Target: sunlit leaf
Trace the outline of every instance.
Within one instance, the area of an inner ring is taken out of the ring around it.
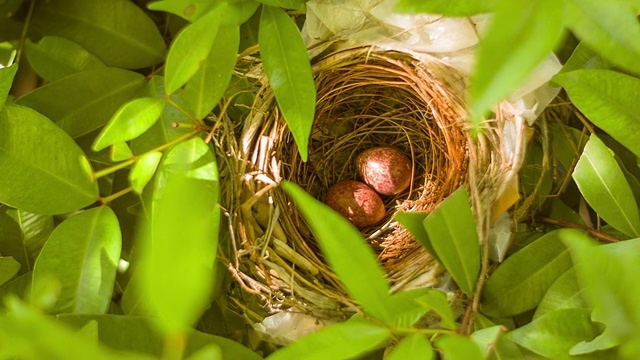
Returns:
[[[256,0],[259,2],[266,5],[274,7],[278,7],[286,9],[290,9],[294,10],[305,11],[305,4],[307,0]]]
[[[186,107],[196,118],[201,119],[208,115],[208,114],[222,98],[228,86],[235,66],[240,38],[239,26],[228,26],[220,28],[217,34],[210,53],[202,66],[191,79],[185,88],[182,97]]]
[[[63,287],[58,301],[49,312],[56,313],[72,312],[83,313],[105,313],[109,307],[115,279],[117,264],[120,259],[121,243],[121,234],[118,220],[111,208],[104,206],[85,211],[68,218],[55,229],[45,244],[36,262],[34,270],[34,283],[40,277],[54,275]]]
[[[271,354],[267,359],[272,360],[299,359],[303,358],[308,360],[341,359],[352,359],[369,351],[380,347],[388,340],[391,334],[387,328],[368,322],[359,320],[340,323],[319,330],[303,337],[291,344]]]
[[[144,188],[154,175],[162,157],[162,152],[150,152],[140,157],[133,167],[129,174],[129,178],[132,188],[136,193],[141,194]]]
[[[588,141],[572,175],[575,182],[587,202],[598,214],[602,218],[615,228],[631,236],[640,236],[640,214],[631,188],[613,154],[594,133]]]
[[[162,0],[149,3],[148,9],[169,12],[191,22],[194,22],[211,11],[217,6],[225,6],[226,8],[220,15],[220,24],[224,26],[232,25],[233,26],[238,26],[248,20],[254,13],[260,4],[256,1],[248,0],[237,1],[231,0],[218,0],[214,1],[206,0]]]
[[[159,63],[164,59],[165,43],[158,29],[151,19],[138,7],[133,3],[127,0],[95,1],[73,0],[50,0],[37,5],[33,15],[32,24],[39,29],[46,35],[52,35],[66,38],[79,44],[106,64],[112,66],[130,69],[137,69],[151,66]]]
[[[94,320],[98,325],[98,335],[100,342],[115,350],[150,355],[156,357],[162,356],[164,336],[153,325],[148,318],[139,316],[101,315],[62,314],[57,316],[61,321],[77,328],[82,327]],[[221,351],[225,360],[254,360],[261,359],[261,357],[241,344],[226,338],[191,330],[187,335],[186,339],[187,345],[185,351],[186,356],[190,355],[208,345],[215,344]]]
[[[206,61],[212,50],[220,24],[221,13],[226,8],[221,6],[211,11],[195,22],[185,27],[176,37],[170,46],[165,65],[165,91],[167,95],[171,95],[191,79]]]
[[[316,94],[312,71],[305,44],[296,25],[283,10],[269,6],[263,6],[260,22],[259,40],[261,57],[266,74],[280,109],[297,145],[302,161],[307,161],[308,142],[314,118]]]
[[[150,206],[151,214],[138,236],[138,243],[140,255],[138,271],[141,271],[139,284],[145,309],[149,310],[153,315],[154,322],[166,333],[182,333],[192,326],[209,304],[213,283],[213,266],[216,256],[219,217],[220,213],[217,203],[219,195],[215,157],[201,138],[193,138],[174,147],[165,157],[158,174]],[[208,180],[202,180],[202,174],[195,178],[188,174],[193,167],[200,169],[208,169]]]
[[[23,274],[32,270],[35,260],[48,236],[53,231],[54,227],[53,217],[48,215],[42,215],[34,214],[19,210],[8,209],[0,210],[0,253],[6,256],[11,256],[22,265],[19,274]]]
[[[477,128],[481,127],[482,115],[503,98],[527,77],[544,58],[550,54],[561,35],[563,28],[563,12],[557,9],[562,8],[562,3],[555,0],[541,0],[537,1],[519,0],[500,0],[496,6],[496,12],[487,30],[485,38],[480,42],[478,50],[478,58],[473,74],[470,89],[470,111],[472,125]]]
[[[149,129],[160,117],[165,107],[165,100],[161,98],[151,97],[143,97],[129,102],[122,106],[112,117],[102,130],[96,139],[92,147],[93,151],[99,151],[113,144],[130,140],[140,135]]]
[[[572,268],[559,277],[551,286],[545,294],[534,315],[534,319],[544,315],[552,311],[567,308],[581,308],[585,309],[590,308],[583,297],[584,289],[579,284],[576,275],[575,269]]]
[[[78,44],[65,38],[54,36],[44,36],[38,43],[34,43],[29,40],[25,43],[25,53],[30,64],[39,76],[50,82],[58,80],[64,77],[81,71],[105,66],[105,64]]]
[[[0,256],[0,286],[3,285],[10,280],[16,275],[17,275],[22,265],[12,257]]]
[[[505,330],[504,326],[497,325],[493,325],[495,326],[474,331],[470,336],[473,341],[481,348],[483,354],[487,354],[492,352]]]
[[[136,98],[146,83],[143,75],[129,71],[115,68],[105,67],[80,72],[41,87],[17,99],[18,104],[30,107],[48,117],[74,138],[91,132],[105,125],[117,109],[124,104]]]
[[[597,336],[600,332],[597,326],[590,320],[590,311],[586,309],[561,309],[549,313],[535,320],[530,323],[510,332],[506,335],[510,340],[540,355],[553,359],[574,359],[569,353],[569,350],[578,343],[585,340],[590,340]],[[604,357],[604,359],[612,357]]]
[[[494,271],[487,281],[483,292],[482,311],[487,314],[498,316],[509,316],[518,314],[534,308],[542,299],[544,295],[556,279],[567,271],[572,265],[571,257],[566,247],[561,240],[581,232],[577,230],[563,229],[550,232],[509,257]]]
[[[12,66],[4,68],[0,68],[0,111],[2,110],[7,99],[10,90],[13,83],[14,78],[18,68],[18,64],[13,64]]]
[[[613,66],[600,55],[594,51],[582,41],[574,50],[569,59],[565,63],[561,71],[561,73],[582,69],[609,69]]]
[[[222,352],[218,346],[214,344],[210,344],[197,351],[188,357],[187,360],[222,360],[223,358]]]
[[[436,339],[435,346],[442,351],[446,360],[478,360],[485,359],[480,347],[469,337],[457,335],[444,335]]]
[[[93,203],[98,198],[98,187],[84,167],[84,155],[76,143],[66,134],[45,117],[31,109],[19,106],[11,105],[0,111],[0,202],[28,212],[43,214],[59,214],[73,211]]]
[[[556,75],[553,80],[565,88],[571,100],[592,122],[605,131],[615,139],[638,156],[640,156],[640,145],[635,135],[636,131],[640,130],[640,105],[636,100],[640,90],[640,79],[620,73],[608,70],[600,70],[584,69]]]
[[[133,156],[132,152],[130,148],[126,142],[120,142],[113,144],[110,148],[110,159],[115,162],[122,161],[129,159]]]
[[[433,289],[431,291],[415,300],[417,303],[429,311],[432,311],[440,317],[440,326],[446,329],[455,329],[459,326],[455,323],[453,312],[449,304],[446,293]]]
[[[405,328],[413,326],[421,320],[431,309],[422,305],[419,300],[426,296],[432,291],[438,291],[433,289],[423,288],[418,289],[413,289],[393,294],[388,301],[387,308],[391,309],[391,320],[387,323],[391,326],[395,326]]]
[[[428,213],[422,212],[403,212],[401,211],[395,214],[394,220],[400,223],[421,245],[431,256],[439,262],[441,262],[437,256],[436,251],[434,250],[428,235],[423,224],[424,219],[427,217]]]
[[[575,35],[613,64],[632,70],[640,74],[640,64],[637,60],[640,56],[640,26],[636,16],[638,11],[623,1],[604,2],[597,0],[566,0],[565,22]]]
[[[428,215],[423,224],[434,249],[442,263],[464,293],[471,297],[474,290],[480,269],[480,246],[476,228],[475,219],[472,213],[467,193],[464,188],[460,188],[446,199],[432,212]]]
[[[363,307],[364,311],[382,321],[390,321],[391,317],[387,306],[390,290],[383,270],[377,261],[372,250],[355,227],[335,211],[317,200],[293,183],[284,180],[281,185],[290,196],[307,221],[315,238],[333,270],[338,276],[348,291]]]
[[[495,0],[477,0],[473,1],[463,0],[430,0],[426,1],[406,0],[401,0],[394,6],[394,11],[401,13],[407,13],[411,14],[422,13],[439,14],[454,17],[466,17],[489,12],[493,10],[497,1]]]
[[[425,335],[421,334],[414,334],[402,339],[397,345],[393,347],[386,358],[388,360],[406,360],[410,359],[423,360],[430,360],[435,358],[435,353],[429,341]]]

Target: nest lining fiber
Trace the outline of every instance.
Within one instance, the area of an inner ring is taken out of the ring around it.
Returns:
[[[465,87],[464,78],[436,58],[368,47],[335,50],[311,62],[317,91],[316,114],[309,145],[309,162],[303,162],[258,62],[252,57],[248,61],[254,64],[245,76],[254,78],[261,86],[252,109],[246,119],[239,145],[230,144],[237,160],[232,170],[236,181],[229,197],[231,218],[234,247],[230,270],[240,285],[234,296],[236,305],[249,313],[265,315],[282,310],[300,311],[321,318],[345,318],[359,310],[324,261],[306,222],[287,196],[277,185],[283,178],[294,182],[321,201],[329,187],[341,180],[358,180],[355,159],[360,152],[375,146],[393,146],[405,152],[412,161],[413,182],[408,189],[398,195],[383,197],[386,210],[384,222],[360,230],[376,252],[394,291],[436,285],[444,271],[393,217],[398,211],[427,212],[432,210],[444,199],[462,185],[469,187],[475,216],[480,218],[503,185],[519,166],[513,155],[504,154],[498,146],[503,120],[488,124],[495,128],[488,137],[482,136],[473,143],[466,128],[466,115],[462,97]],[[258,307],[249,308],[247,296],[259,298]],[[488,220],[479,219],[479,232],[488,227]],[[501,119],[502,111],[497,111],[497,119]]]

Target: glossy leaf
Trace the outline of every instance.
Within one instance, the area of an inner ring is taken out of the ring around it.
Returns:
[[[129,71],[115,68],[105,67],[85,71],[74,74],[39,88],[17,99],[18,104],[30,107],[48,117],[74,138],[91,132],[105,125],[115,111],[121,106],[135,98],[142,89],[146,83],[143,75]]]
[[[82,335],[75,332],[70,328],[28,307],[14,297],[11,297],[8,302],[11,313],[0,315],[0,338],[11,340],[3,341],[3,345],[0,349],[0,358],[7,359],[15,358],[24,359],[59,359],[80,360],[88,358],[98,360],[122,359],[127,360],[153,359],[145,355],[120,352],[116,352],[98,343],[89,341]]]
[[[188,83],[182,96],[183,101],[186,107],[196,118],[201,119],[208,115],[211,110],[217,105],[226,91],[236,64],[236,60],[240,38],[239,26],[229,26],[220,28],[217,34],[210,52],[201,68],[195,74]]]
[[[151,355],[157,358],[162,355],[164,338],[147,318],[138,316],[102,315],[62,314],[57,316],[61,321],[77,328],[83,327],[90,322],[95,321],[98,325],[98,335],[100,342],[115,350],[120,351]],[[225,360],[253,360],[262,359],[259,355],[240,344],[229,339],[196,331],[190,331],[186,339],[187,345],[185,351],[186,356],[190,355],[208,345],[215,344],[221,351]]]
[[[613,66],[600,55],[583,42],[581,42],[574,50],[569,59],[565,63],[560,73],[575,71],[573,70],[588,69],[609,69]]]
[[[622,1],[617,1],[605,3],[597,0],[566,0],[566,6],[565,17],[568,28],[580,39],[612,63],[640,74],[640,64],[637,60],[640,56],[640,26],[636,17],[637,10]]]
[[[594,133],[588,141],[572,175],[575,182],[587,202],[598,214],[602,218],[615,228],[630,236],[640,236],[640,214],[631,188],[625,177],[623,170],[617,162],[611,150],[607,148],[601,140]]]
[[[432,212],[426,218],[423,223],[432,245],[442,263],[461,289],[466,295],[471,296],[475,288],[480,269],[480,248],[475,221],[465,188],[460,188],[446,199]]]
[[[615,337],[622,340],[631,339],[637,334],[640,327],[640,310],[637,306],[640,293],[637,287],[637,276],[640,272],[640,238],[607,245],[595,246],[595,241],[587,237],[566,239],[576,264],[576,271],[579,281],[585,290],[585,295],[593,308],[592,319],[605,324]]]
[[[584,340],[590,340],[597,336],[600,332],[597,326],[590,320],[590,311],[586,309],[561,309],[549,313],[535,320],[528,324],[508,333],[507,336],[510,340],[540,355],[553,359],[574,359],[569,353],[569,350],[578,343]]]
[[[434,250],[428,235],[423,225],[423,221],[428,215],[428,213],[422,212],[399,212],[395,214],[394,220],[400,223],[421,245],[431,256],[439,262],[441,262],[437,256],[436,251]]]
[[[272,88],[279,107],[296,143],[303,162],[307,160],[308,142],[314,118],[316,94],[312,71],[306,47],[298,29],[294,23],[283,10],[264,5],[260,21],[259,41],[261,57],[266,75]]]
[[[66,38],[79,44],[106,64],[110,66],[131,69],[138,69],[151,66],[159,63],[164,59],[165,43],[158,29],[150,18],[138,7],[133,3],[127,0],[95,1],[73,0],[52,0],[38,4],[35,8],[32,21],[33,25],[38,28],[46,35],[52,35]]]
[[[454,335],[445,335],[438,338],[435,343],[436,347],[444,353],[447,360],[480,360],[485,358],[479,346],[470,338],[466,336]]]
[[[16,275],[17,275],[22,265],[12,257],[0,256],[0,286],[4,285],[4,284],[10,280]]]
[[[0,111],[0,202],[28,212],[43,214],[59,214],[73,211],[93,203],[98,198],[98,187],[86,170],[83,163],[86,159],[77,144],[66,134],[48,119],[31,109],[19,106],[11,105]]]
[[[551,286],[546,293],[535,312],[534,319],[544,315],[552,311],[567,308],[579,308],[588,309],[589,306],[583,297],[584,290],[579,284],[576,275],[575,269],[572,268],[559,277]]]
[[[207,60],[207,58],[212,50],[220,24],[221,11],[224,11],[224,7],[219,7],[211,11],[195,22],[185,27],[175,38],[170,47],[165,64],[165,90],[167,95],[171,95],[191,79]]]
[[[138,244],[141,256],[139,263],[140,279],[140,292],[145,308],[151,312],[157,325],[166,333],[182,333],[191,327],[209,305],[213,282],[213,265],[216,257],[218,226],[220,213],[217,202],[219,195],[215,158],[206,144],[198,137],[177,145],[166,155],[158,174],[150,206],[152,216],[146,222],[138,236]]]
[[[111,161],[116,162],[123,161],[129,159],[133,156],[132,152],[130,148],[126,142],[119,142],[114,144],[110,148],[110,157]]]
[[[636,100],[640,90],[640,79],[620,73],[608,70],[598,70],[584,69],[556,75],[553,80],[565,88],[571,100],[592,122],[605,131],[615,139],[638,156],[640,156],[640,146],[635,135],[636,130],[640,130],[640,105]]]
[[[238,26],[248,20],[254,13],[258,7],[259,3],[249,0],[236,1],[232,0],[221,1],[197,0],[162,0],[153,2],[148,4],[148,9],[163,11],[171,13],[191,22],[193,22],[215,9],[216,6],[223,6],[227,8],[220,13],[220,24],[223,26]]]
[[[68,218],[53,231],[42,250],[36,262],[34,272],[34,283],[40,277],[54,275],[62,285],[62,291],[59,299],[54,308],[49,310],[53,313],[75,312],[80,313],[105,313],[109,307],[115,279],[117,265],[120,259],[121,243],[121,235],[118,220],[111,208],[105,206],[85,211]]]
[[[372,323],[358,320],[335,324],[324,328],[303,337],[291,344],[271,354],[267,359],[272,360],[299,359],[303,358],[308,360],[333,359],[337,360],[354,358],[371,350],[381,347],[384,343],[388,341],[391,335],[388,329]]]
[[[0,210],[0,253],[6,256],[11,256],[21,264],[20,275],[32,270],[36,258],[49,235],[54,230],[54,225],[52,216],[34,214],[18,210]]]
[[[410,359],[423,360],[431,360],[435,358],[435,353],[429,341],[424,334],[414,334],[403,339],[391,350],[386,358],[388,360],[406,360]]]
[[[18,68],[18,64],[13,64],[12,66],[4,68],[0,68],[0,111],[2,110],[7,99],[10,90],[13,83],[14,78]]]
[[[390,322],[392,309],[388,307],[390,288],[385,279],[385,275],[372,250],[355,227],[335,211],[317,200],[293,183],[284,180],[281,185],[292,199],[308,223],[314,236],[333,271],[335,272],[351,296],[361,304],[365,312],[381,321]]]
[[[421,306],[429,311],[432,311],[440,317],[440,326],[446,329],[457,329],[458,327],[455,322],[454,315],[448,301],[446,293],[432,288],[426,295],[420,297],[415,300]]]
[[[104,63],[77,43],[62,37],[52,36],[45,36],[37,44],[27,40],[25,44],[25,52],[30,65],[36,72],[40,76],[49,82],[55,81],[72,74],[85,70],[104,67]]]
[[[483,292],[482,311],[487,314],[498,316],[510,316],[522,313],[537,306],[549,288],[557,278],[571,268],[572,262],[568,250],[561,240],[583,232],[566,228],[548,233],[506,259],[493,273],[487,281]]]
[[[466,17],[489,12],[493,10],[497,1],[495,0],[478,0],[474,1],[460,0],[431,0],[427,1],[401,0],[394,6],[394,11],[401,13],[406,13],[411,14],[422,13],[439,14],[452,17]]]
[[[555,0],[541,0],[537,1],[519,0],[503,0],[497,2],[495,15],[488,28],[485,37],[479,46],[477,62],[472,77],[472,82],[470,88],[470,110],[472,125],[477,128],[481,127],[482,115],[503,98],[527,77],[544,58],[550,54],[561,35],[563,28],[563,12],[557,9],[562,6]]]
[[[162,152],[150,152],[140,157],[133,167],[129,175],[129,180],[133,189],[136,193],[141,194],[144,188],[154,175],[162,157]]]
[[[160,117],[163,112],[165,105],[165,100],[161,98],[151,97],[143,97],[129,102],[122,106],[113,116],[105,126],[97,137],[92,147],[93,151],[99,151],[113,144],[127,141],[137,137],[149,129]]]

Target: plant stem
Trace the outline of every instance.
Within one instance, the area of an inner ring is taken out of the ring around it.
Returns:
[[[185,109],[177,103],[168,95],[166,97],[166,101],[181,112],[191,120],[196,126],[196,128],[200,129],[204,129],[206,127],[205,126],[201,119],[196,118],[190,113]]]
[[[410,334],[415,334],[417,333],[427,335],[452,334],[456,333],[454,330],[440,329],[435,329],[413,328],[392,328],[390,329],[393,333]]]
[[[36,0],[31,0],[29,6],[28,12],[26,17],[24,26],[22,30],[18,51],[18,52],[15,63],[19,63],[23,50],[25,41],[27,37],[28,31],[33,14],[35,6]]]
[[[595,229],[585,226],[573,223],[555,219],[543,217],[535,217],[534,220],[541,223],[563,227],[583,230],[585,231],[595,238],[601,241],[612,243],[622,241],[616,237],[601,232]]]
[[[98,199],[103,205],[105,205],[121,196],[122,196],[132,191],[133,189],[132,187],[128,187],[114,194],[110,195],[106,197],[102,197]]]

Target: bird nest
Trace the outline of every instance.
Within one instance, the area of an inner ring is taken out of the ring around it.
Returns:
[[[459,73],[434,57],[386,50],[372,46],[328,51],[312,60],[317,96],[315,119],[308,148],[309,160],[303,163],[257,58],[249,56],[243,60],[247,66],[243,75],[259,86],[256,99],[245,120],[239,142],[229,137],[226,151],[233,159],[226,170],[231,180],[223,191],[223,198],[230,216],[231,251],[228,268],[239,285],[230,300],[258,322],[265,315],[284,310],[304,312],[320,318],[343,318],[353,314],[358,308],[326,263],[304,219],[278,184],[283,179],[292,181],[322,202],[329,187],[340,181],[357,179],[355,159],[364,150],[380,146],[391,146],[401,150],[411,159],[412,183],[406,190],[396,195],[383,197],[386,210],[385,219],[378,225],[361,229],[362,234],[377,254],[394,292],[437,285],[444,271],[393,217],[398,211],[428,212],[461,186],[466,186],[470,193],[481,239],[487,236],[492,203],[515,176],[522,160],[523,120],[510,112],[507,102],[496,109],[496,117],[486,122],[484,133],[474,138],[468,132],[464,102],[465,80]],[[506,150],[502,145],[502,135],[506,125],[517,135]]]

